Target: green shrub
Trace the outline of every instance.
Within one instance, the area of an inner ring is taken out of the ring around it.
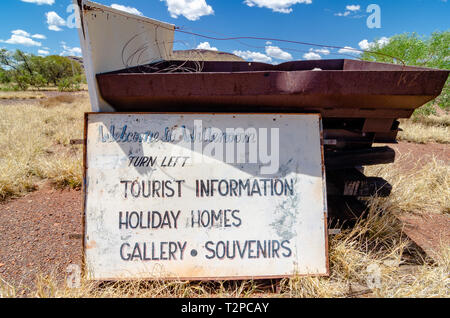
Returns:
[[[4,70],[0,70],[0,83],[5,84],[9,84],[11,82],[11,78],[9,74],[5,71]]]
[[[64,78],[58,82],[58,87],[59,91],[64,92],[71,92],[80,90],[80,82],[75,78]]]
[[[424,116],[436,115],[436,110],[433,102],[430,102],[419,108],[415,110],[414,115],[413,113],[413,118]]]
[[[30,84],[31,80],[31,76],[28,74],[21,74],[16,76],[16,84],[20,89],[24,91],[27,90]]]
[[[436,100],[437,103],[443,110],[450,111],[450,80],[448,80],[445,85],[443,90],[441,94]]]

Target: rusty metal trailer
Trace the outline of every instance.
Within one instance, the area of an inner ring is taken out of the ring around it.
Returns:
[[[177,61],[173,59],[173,42],[175,26],[143,17],[139,17],[88,1],[74,0],[80,11],[80,35],[92,104],[94,112],[167,112],[268,113],[318,113],[322,115],[329,201],[336,204],[330,204],[330,214],[334,215],[332,206],[360,206],[360,202],[354,198],[375,195],[388,196],[392,188],[381,178],[367,178],[361,171],[362,166],[393,163],[395,159],[395,151],[387,146],[377,146],[376,143],[395,143],[400,128],[398,119],[411,117],[415,109],[439,96],[450,71],[343,59],[338,60],[294,61],[277,65],[249,62]],[[339,215],[343,210],[338,208],[334,214]]]
[[[324,121],[325,137],[330,147],[338,149],[351,148],[368,148],[375,142],[395,142],[398,131],[398,118],[410,118],[414,110],[437,97],[440,93],[448,75],[448,71],[351,60],[320,60],[316,61],[297,61],[274,65],[260,63],[238,62],[203,62],[199,72],[187,72],[182,70],[190,67],[193,61],[167,61],[96,75],[101,96],[119,112],[139,111],[190,112],[232,112],[321,113]],[[170,68],[170,73],[163,71]]]
[[[101,96],[119,112],[180,112],[257,113],[318,113],[322,114],[325,154],[325,166],[327,170],[328,195],[333,202],[338,198],[346,197],[346,203],[353,205],[353,210],[358,210],[359,201],[353,198],[375,195],[384,196],[390,195],[391,187],[383,179],[374,177],[368,178],[357,168],[369,165],[394,163],[395,153],[391,147],[373,145],[377,143],[396,143],[400,118],[409,118],[415,109],[439,96],[448,76],[449,71],[351,60],[320,60],[316,61],[295,61],[277,65],[243,62],[203,62],[197,72],[184,71],[196,67],[192,61],[165,61],[96,75]],[[333,213],[342,217],[342,207]]]

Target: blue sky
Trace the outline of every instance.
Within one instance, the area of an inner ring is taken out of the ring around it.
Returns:
[[[428,35],[435,31],[450,30],[450,3],[444,0],[274,0],[98,0],[101,4],[120,6],[124,9],[135,10],[143,15],[177,25],[188,31],[219,37],[240,36],[252,36],[285,39],[346,47],[369,49],[372,42],[376,39],[385,43],[393,35],[406,32],[416,32],[421,35]],[[68,0],[2,0],[0,14],[0,48],[21,49],[35,54],[80,55],[80,47],[77,30],[67,26],[67,8],[72,2]],[[235,53],[251,60],[276,63],[292,59],[338,58],[338,49],[320,50],[309,46],[262,41],[244,41],[247,45],[234,41],[223,41],[207,40],[190,35],[176,33],[176,49],[209,48]],[[365,12],[370,4],[377,4],[380,8],[381,28],[368,28],[367,19],[372,13]],[[340,51],[344,53],[356,54],[350,51]]]

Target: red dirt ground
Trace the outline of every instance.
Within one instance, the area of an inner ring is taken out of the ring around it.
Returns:
[[[64,277],[66,269],[69,264],[81,264],[82,247],[81,240],[69,237],[74,234],[80,234],[82,230],[82,192],[73,190],[56,190],[47,185],[27,196],[0,204],[0,278],[14,285],[32,286],[37,274],[49,274],[53,271],[60,279]],[[450,160],[448,145],[431,144],[425,145],[406,143],[400,143],[393,146],[399,155],[409,153],[411,158],[402,169],[412,169],[417,162],[424,164],[432,155],[448,164]],[[434,225],[421,230],[420,236],[426,241],[427,247],[440,245],[432,232],[437,230]],[[449,216],[443,216],[447,221],[434,222],[435,225],[440,225],[438,237],[447,237],[450,230],[449,221]],[[408,220],[414,223],[413,227],[427,222],[417,222],[417,218]]]
[[[402,215],[400,218],[404,225],[403,232],[426,252],[426,254],[437,261],[440,261],[442,256],[441,249],[447,246],[450,246],[450,218],[448,215],[434,214],[424,215],[416,214],[410,214],[406,215]]]
[[[416,167],[420,167],[429,162],[433,157],[439,160],[443,161],[447,164],[450,164],[450,149],[449,145],[443,144],[432,143],[426,144],[417,144],[405,142],[400,142],[395,145],[388,145],[396,151],[396,159],[406,157],[411,160],[401,160],[401,168],[405,170],[412,169]]]
[[[56,190],[46,186],[24,197],[0,205],[0,277],[12,285],[28,287],[33,285],[37,274],[54,274],[63,278],[68,264],[81,264],[81,257],[82,249],[81,240],[70,239],[70,235],[81,232],[82,212],[82,192],[73,190]]]

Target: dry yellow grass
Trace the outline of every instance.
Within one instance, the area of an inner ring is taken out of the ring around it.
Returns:
[[[444,115],[440,116],[422,116],[415,119],[401,120],[400,128],[404,131],[399,133],[398,139],[404,141],[419,143],[423,144],[431,142],[441,143],[446,144],[450,143],[450,115]]]
[[[374,199],[370,208],[370,214],[368,218],[359,222],[356,227],[331,238],[330,245],[330,277],[301,277],[276,281],[197,282],[177,281],[146,281],[103,283],[93,282],[83,278],[79,288],[70,288],[63,286],[51,275],[47,276],[39,275],[36,279],[36,286],[29,289],[29,296],[41,298],[126,298],[130,297],[143,298],[173,297],[188,298],[221,297],[243,298],[248,297],[288,297],[292,298],[315,297],[450,297],[449,286],[450,250],[448,246],[443,248],[442,259],[436,263],[429,263],[422,259],[420,253],[402,233],[400,223],[394,216],[391,210],[383,210],[390,205]],[[5,297],[19,297],[17,288],[0,280],[0,293]],[[395,205],[389,207],[395,210]]]
[[[40,101],[39,104],[44,107],[55,107],[60,106],[63,104],[70,104],[75,102],[77,98],[78,97],[72,94],[70,95],[60,95],[53,97],[48,98]]]
[[[71,139],[81,139],[83,135],[83,115],[85,111],[89,111],[90,106],[87,96],[75,98],[71,103],[62,104],[57,107],[46,107],[33,104],[29,104],[25,101],[11,105],[0,105],[1,110],[0,127],[0,200],[13,196],[19,195],[35,188],[42,180],[50,180],[60,186],[67,185],[75,187],[81,186],[82,156],[82,151],[69,145]]]
[[[23,100],[30,99],[45,99],[46,95],[41,92],[29,91],[10,91],[12,92],[4,91],[0,91],[0,100],[4,100],[23,99]]]
[[[382,176],[394,184],[392,195],[388,198],[372,198],[369,205],[369,213],[367,219],[361,219],[353,229],[345,230],[338,235],[330,237],[329,256],[331,277],[300,277],[273,282],[258,281],[218,282],[153,281],[122,282],[103,284],[82,279],[80,288],[71,289],[58,283],[54,275],[37,277],[35,287],[29,289],[29,297],[68,297],[72,298],[91,297],[136,297],[140,298],[157,297],[184,297],[188,298],[217,297],[382,297],[450,297],[450,246],[443,246],[440,259],[433,261],[425,256],[402,232],[402,225],[396,216],[407,211],[448,213],[449,183],[449,167],[434,159],[428,164],[408,172],[397,168],[405,160],[409,160],[409,156],[404,156],[396,163],[391,165],[377,166],[366,169],[367,174]],[[17,288],[0,281],[0,289],[5,297],[17,297]]]
[[[420,116],[412,119],[413,122],[421,123],[421,124],[429,126],[446,127],[450,126],[450,114],[442,114],[439,116],[434,115],[426,116]]]
[[[344,231],[339,235],[330,237],[330,277],[303,277],[282,280],[276,286],[257,281],[223,282],[171,282],[157,281],[125,282],[100,285],[83,278],[80,288],[71,289],[58,283],[55,275],[36,277],[36,286],[28,288],[28,295],[32,297],[236,297],[355,297],[363,295],[371,297],[450,297],[450,247],[444,245],[440,259],[434,263],[429,260],[402,234],[401,225],[396,216],[406,211],[444,213],[450,213],[450,166],[435,159],[423,166],[407,171],[398,168],[404,160],[412,160],[405,155],[394,164],[367,168],[365,173],[383,177],[393,185],[392,195],[388,198],[372,198],[370,206],[369,217],[360,221],[353,229]],[[32,106],[25,104],[10,106],[1,106],[2,114],[0,121],[0,198],[17,195],[35,187],[42,180],[51,179],[55,184],[76,186],[80,184],[82,167],[81,151],[69,146],[69,140],[82,138],[83,112],[89,110],[89,104],[86,96],[61,104],[56,101]],[[18,297],[19,286],[13,286],[0,278],[0,297]],[[439,126],[436,119],[429,119],[430,122],[410,123],[430,128]],[[448,124],[444,124],[444,128],[448,129]],[[374,281],[380,283],[372,285]]]
[[[433,157],[423,166],[405,170],[399,168],[405,163],[411,161],[411,154],[406,154],[397,159],[394,164],[368,167],[365,171],[366,175],[369,175],[382,177],[390,183],[393,187],[392,193],[384,203],[390,205],[389,208],[395,207],[395,212],[412,212],[443,213],[450,214],[450,165]]]

